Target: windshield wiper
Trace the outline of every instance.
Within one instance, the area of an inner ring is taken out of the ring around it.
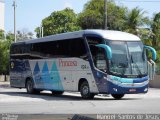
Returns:
[[[140,75],[142,75],[141,71],[136,62],[133,61],[133,58],[131,54],[131,58],[132,64],[133,62],[136,67]],[[132,66],[131,65],[131,67],[132,67]]]

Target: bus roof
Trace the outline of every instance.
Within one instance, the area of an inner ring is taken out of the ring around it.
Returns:
[[[140,38],[138,36],[128,33],[119,31],[107,30],[96,30],[92,29],[94,30],[84,30],[72,32],[65,33],[53,35],[47,36],[42,38],[38,38],[36,39],[23,41],[15,43],[16,44],[24,42],[27,44],[32,43],[42,42],[51,41],[58,40],[69,39],[83,37],[85,35],[95,35],[99,36],[108,40],[124,41],[140,41]]]

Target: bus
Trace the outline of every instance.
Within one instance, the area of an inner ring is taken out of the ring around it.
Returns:
[[[54,94],[63,94],[64,91],[76,92],[80,92],[82,98],[87,99],[92,99],[95,95],[100,94],[111,94],[112,97],[116,99],[120,99],[126,94],[130,94],[147,93],[148,89],[149,82],[149,78],[147,70],[147,58],[146,51],[149,51],[152,55],[152,59],[155,60],[156,58],[156,53],[155,49],[149,46],[144,45],[138,36],[128,33],[119,31],[105,30],[82,30],[73,32],[58,34],[36,39],[17,42],[12,44],[10,50],[10,83],[11,87],[20,88],[26,88],[27,93],[31,94],[35,93],[39,93],[44,90],[50,91]]]

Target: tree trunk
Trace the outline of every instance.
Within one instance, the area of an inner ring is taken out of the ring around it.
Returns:
[[[7,77],[5,73],[4,78],[5,83],[7,81]]]

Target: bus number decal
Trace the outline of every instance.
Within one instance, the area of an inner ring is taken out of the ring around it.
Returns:
[[[84,71],[84,69],[88,69],[90,68],[86,65],[81,65],[81,67]]]

